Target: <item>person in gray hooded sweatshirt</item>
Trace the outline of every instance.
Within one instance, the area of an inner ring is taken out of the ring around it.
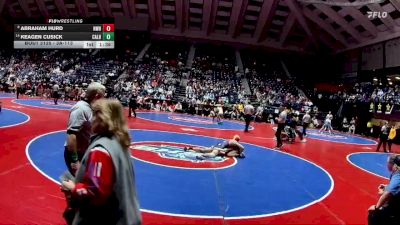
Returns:
[[[92,126],[93,131],[96,135],[92,137],[92,140],[83,158],[74,180],[66,180],[62,181],[62,188],[67,191],[71,191],[71,198],[76,211],[72,224],[75,225],[97,224],[118,225],[140,225],[142,220],[136,193],[133,165],[130,156],[129,148],[131,141],[126,121],[123,114],[123,108],[120,102],[113,100],[102,99],[97,101],[93,106],[94,116]]]

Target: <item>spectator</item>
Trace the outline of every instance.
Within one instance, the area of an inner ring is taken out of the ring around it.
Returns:
[[[390,129],[388,139],[388,151],[391,152],[391,149],[392,145],[394,142],[396,138],[397,134],[396,129],[397,131],[397,126],[391,126]]]
[[[71,109],[68,123],[67,134],[67,139],[65,144],[64,155],[64,159],[69,172],[73,177],[75,174],[79,167],[86,150],[89,145],[91,135],[92,135],[91,127],[92,113],[91,105],[96,101],[104,96],[105,87],[98,83],[94,83],[90,84],[87,90],[87,99],[77,102]],[[64,213],[64,217],[69,224],[71,224],[74,216],[74,209],[69,197],[67,196],[67,207]]]
[[[354,117],[353,116],[350,122],[350,126],[348,132],[353,134],[353,135],[355,134],[356,126],[356,121]]]
[[[380,147],[383,143],[383,146],[384,152],[387,152],[386,146],[388,138],[389,132],[389,128],[387,120],[386,122],[384,122],[382,127],[381,130],[379,137],[379,143],[378,143],[376,151],[378,152],[380,148]]]
[[[350,125],[346,117],[344,117],[342,123],[342,131],[345,132],[350,132],[349,128],[350,126]]]
[[[309,126],[311,122],[311,117],[308,111],[307,111],[305,115],[303,116],[302,121],[303,127],[302,134],[305,138],[307,136],[306,131]]]
[[[141,216],[137,199],[133,166],[130,157],[129,147],[131,142],[129,135],[128,127],[124,118],[122,105],[118,102],[114,100],[98,100],[93,107],[94,111],[93,130],[96,134],[86,152],[81,165],[79,169],[75,180],[62,181],[62,188],[67,191],[71,192],[72,198],[76,206],[76,213],[72,224],[76,225],[81,224],[128,224],[137,225],[141,224]],[[96,169],[96,173],[92,172]]]
[[[389,184],[385,185],[381,184],[378,188],[378,193],[380,197],[377,203],[373,205],[368,209],[369,213],[368,218],[368,225],[394,225],[399,224],[400,220],[399,212],[400,208],[400,155],[390,155],[388,159],[387,166],[388,169],[391,174]]]
[[[249,103],[248,102],[244,108],[245,125],[245,130],[243,131],[248,132],[249,126],[253,116],[254,112],[254,107]]]

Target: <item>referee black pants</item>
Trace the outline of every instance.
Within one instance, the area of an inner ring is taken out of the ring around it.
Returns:
[[[307,128],[309,127],[310,123],[303,123],[303,127],[302,134],[304,136],[308,135],[306,133]]]
[[[252,119],[252,115],[244,115],[245,121],[245,130],[243,131],[248,132],[248,130],[250,123]]]
[[[129,113],[128,117],[131,117],[132,115],[133,112],[135,119],[136,117],[136,107],[129,106]]]
[[[73,163],[72,156],[73,155],[71,151],[68,150],[66,146],[65,145],[64,152],[64,159],[69,172],[74,176],[76,171],[71,167],[71,163]],[[82,159],[83,158],[83,154],[78,152],[78,161],[80,162]]]
[[[53,92],[53,100],[55,105],[59,104],[58,103],[59,96],[58,92]]]
[[[278,123],[278,125],[277,130],[275,134],[277,142],[277,146],[275,147],[279,147],[278,148],[282,146],[283,145],[281,137],[281,134],[284,129],[285,125],[284,123]]]
[[[376,151],[379,151],[382,144],[383,144],[383,148],[385,153],[387,150],[386,148],[388,136],[386,135],[382,135],[382,133],[379,139],[379,143],[378,143]]]

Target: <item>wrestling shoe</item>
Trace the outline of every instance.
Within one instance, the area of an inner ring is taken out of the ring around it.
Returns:
[[[184,147],[183,149],[184,151],[188,151],[194,149],[191,147]]]
[[[203,156],[199,155],[195,157],[197,158],[196,159],[200,160],[204,160],[206,158]]]

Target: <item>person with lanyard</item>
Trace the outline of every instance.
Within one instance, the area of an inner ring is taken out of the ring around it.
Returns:
[[[387,152],[386,145],[388,140],[389,130],[388,122],[386,122],[388,121],[384,122],[384,124],[381,129],[381,132],[379,136],[379,143],[378,143],[376,151],[379,152],[379,150],[382,144],[383,144],[384,153],[385,152]]]
[[[391,126],[389,133],[388,140],[388,151],[391,152],[391,149],[392,145],[394,142],[396,138],[397,134],[396,129],[397,131],[397,126]]]
[[[251,121],[254,113],[254,107],[249,103],[247,103],[244,108],[245,125],[245,129],[244,132],[248,132],[248,131],[250,124]]]
[[[380,197],[376,204],[372,205],[368,210],[368,225],[396,225],[400,224],[400,161],[400,155],[393,155],[388,156],[387,167],[391,174],[389,184],[387,185],[382,184],[378,186],[378,193]]]
[[[89,145],[92,133],[92,129],[91,124],[93,114],[91,106],[98,100],[104,97],[106,88],[101,84],[96,82],[92,82],[88,87],[86,91],[85,100],[78,101],[71,109],[69,117],[67,132],[67,139],[65,144],[64,157],[65,162],[68,170],[65,174],[66,177],[74,177],[77,171],[80,166],[80,163]],[[68,221],[72,221],[74,215],[74,211],[71,205],[70,199],[67,196],[67,207],[64,213],[64,218]]]
[[[277,142],[276,149],[281,149],[283,145],[283,143],[281,138],[281,134],[285,127],[286,123],[287,115],[289,111],[289,109],[285,107],[283,111],[279,114],[278,118],[276,118],[278,126],[277,125],[277,129],[275,135]]]
[[[308,110],[304,116],[303,115],[302,121],[303,127],[302,134],[305,138],[307,135],[306,131],[309,126],[311,122],[311,117],[309,112]]]

